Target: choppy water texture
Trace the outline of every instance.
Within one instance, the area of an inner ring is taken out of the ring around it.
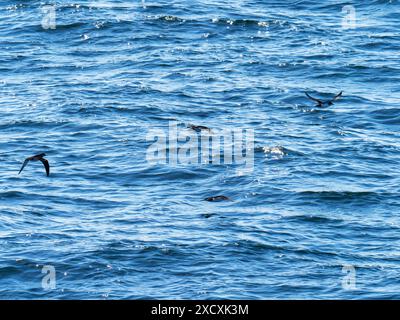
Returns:
[[[357,19],[356,28],[343,28],[346,2],[336,1],[186,1],[117,1],[56,1],[56,29],[42,28],[42,1],[5,0],[0,3],[0,298],[86,299],[161,298],[213,299],[226,298],[260,299],[297,298],[400,298],[399,136],[400,120],[399,36],[400,6],[398,1],[353,1]],[[151,128],[166,129],[170,120],[218,128],[250,128],[255,130],[255,167],[251,174],[237,175],[237,165],[151,165],[146,160],[146,134]],[[30,163],[20,176],[18,172],[23,159],[44,151],[52,166],[52,175],[47,179],[40,163]],[[327,98],[343,90],[343,98],[327,109],[318,110],[303,94],[306,90],[317,96]],[[42,268],[46,265],[55,266],[57,288],[49,291],[42,288]],[[356,290],[346,290],[344,278],[343,265],[355,266]],[[227,195],[233,200],[219,203],[202,201],[206,196]]]

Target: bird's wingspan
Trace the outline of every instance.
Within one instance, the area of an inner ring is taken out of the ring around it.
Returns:
[[[28,163],[29,163],[30,159],[28,158],[26,159],[25,160],[18,174],[20,174]]]
[[[306,96],[310,99],[318,103],[319,104],[323,104],[323,102],[322,101],[311,96],[306,92],[305,91]]]
[[[337,99],[341,98],[343,91],[342,91],[334,97],[333,100],[337,100]]]
[[[47,160],[43,158],[40,159],[40,160],[43,164],[46,170],[47,177],[48,175],[49,177],[50,171],[50,166],[48,160]]]

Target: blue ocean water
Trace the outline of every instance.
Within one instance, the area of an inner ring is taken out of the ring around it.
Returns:
[[[5,0],[0,3],[0,299],[305,299],[400,299],[400,172],[400,80],[400,5],[398,1],[288,1],[234,0],[228,2],[211,0],[149,1],[39,1]],[[246,128],[255,130],[254,169],[250,174],[238,175],[235,164],[153,165],[145,159],[150,142],[145,138],[150,129],[167,129],[171,121],[217,128]],[[41,163],[30,163],[21,174],[17,175],[24,158],[44,151],[51,165],[51,175],[47,178]],[[320,98],[330,98],[343,89],[343,97],[328,108],[318,108],[303,95],[305,90]],[[54,267],[54,287],[45,287],[46,266]],[[203,198],[223,194],[233,201],[207,202]],[[52,12],[54,28],[45,21]]]

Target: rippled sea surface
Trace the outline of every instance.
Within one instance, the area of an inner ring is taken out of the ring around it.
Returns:
[[[145,298],[224,299],[324,299],[400,298],[400,132],[400,2],[387,0],[355,1],[350,9],[347,2],[335,1],[200,0],[190,1],[30,1],[4,0],[0,7],[0,299],[134,299]],[[203,125],[212,128],[245,128],[254,130],[254,169],[250,173],[238,174],[238,164],[209,163],[185,165],[153,164],[145,160],[150,143],[145,136],[153,129],[166,130],[170,123]],[[41,163],[31,163],[18,175],[23,159],[44,151],[52,167],[48,178]],[[343,97],[328,108],[317,108],[304,94],[305,90],[320,98],[330,98],[343,89]],[[45,4],[55,5],[56,27],[48,28],[45,18],[52,12]],[[56,288],[46,287],[45,272],[54,267]],[[203,198],[223,194],[232,201],[208,202]]]

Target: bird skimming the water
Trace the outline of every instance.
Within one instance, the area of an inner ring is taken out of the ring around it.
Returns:
[[[318,107],[324,107],[333,105],[333,102],[338,99],[342,96],[343,91],[340,92],[340,93],[336,95],[333,99],[325,101],[323,101],[319,99],[315,98],[311,96],[306,92],[305,93],[308,98],[315,102],[316,102]]]
[[[50,174],[50,167],[49,163],[47,159],[43,158],[46,154],[45,153],[41,153],[41,154],[36,155],[25,159],[25,160],[18,174],[20,174],[28,163],[30,162],[28,161],[41,161],[43,164],[45,168],[47,176],[51,175]]]
[[[211,129],[205,126],[197,125],[189,124],[187,127],[197,132],[201,132],[203,130],[211,132]]]

